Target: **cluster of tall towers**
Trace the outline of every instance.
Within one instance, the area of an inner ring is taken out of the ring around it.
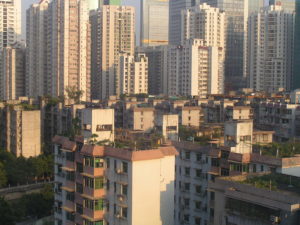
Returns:
[[[300,85],[299,52],[300,48],[299,33],[299,2],[292,0],[270,0],[268,8],[262,0],[140,0],[140,47],[136,47],[136,17],[135,7],[122,5],[120,0],[42,0],[38,3],[32,4],[27,11],[26,34],[26,45],[20,41],[21,31],[21,0],[7,0],[0,2],[0,13],[2,17],[0,24],[1,31],[0,40],[1,59],[0,66],[0,99],[15,99],[21,96],[35,97],[42,96],[66,96],[69,90],[82,91],[81,100],[104,99],[112,95],[145,93],[154,94],[197,96],[204,96],[208,94],[221,94],[228,91],[246,87],[259,91],[275,92],[281,89],[290,90]]]

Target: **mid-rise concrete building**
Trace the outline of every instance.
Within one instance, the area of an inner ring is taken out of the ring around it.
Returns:
[[[148,59],[145,54],[138,53],[133,56],[125,53],[120,55],[119,69],[120,77],[119,79],[120,83],[120,94],[140,94],[145,93],[143,94],[148,94]]]
[[[51,95],[51,77],[48,71],[50,65],[48,61],[49,53],[50,41],[48,37],[48,33],[50,28],[49,18],[50,20],[49,0],[44,0],[32,5],[27,9],[26,30],[26,93],[27,96],[34,97],[43,96],[47,94]]]
[[[168,95],[198,96],[205,97],[209,94],[223,94],[224,56],[224,50],[215,46],[206,45],[204,40],[198,39],[189,39],[179,46],[173,46],[169,49],[168,56],[168,86],[167,84]]]
[[[78,141],[71,141],[64,137],[56,136],[53,140],[54,144],[55,164],[55,224],[72,224],[74,223],[82,225],[91,224],[104,224],[153,225],[174,224],[174,202],[175,156],[178,154],[174,147],[170,146],[162,147],[155,149],[136,151],[125,149],[119,149],[105,146],[89,145],[85,145]]]
[[[179,118],[177,114],[157,114],[155,118],[155,128],[166,140],[170,140],[174,141],[178,140],[179,124]]]
[[[252,14],[249,18],[248,37],[248,51],[247,64],[250,87],[257,91],[276,92],[281,88],[289,91],[291,89],[293,73],[294,39],[295,14],[290,12],[284,11],[281,6],[273,5],[264,9],[257,13]]]
[[[114,140],[114,130],[115,132],[114,125],[114,110],[112,109],[100,109],[90,108],[86,108],[84,109],[78,110],[77,114],[80,119],[82,132],[82,135],[84,139],[84,143],[104,141],[109,141],[113,142]]]
[[[165,1],[157,0],[141,0],[141,23],[140,36],[141,46],[149,46],[166,45],[168,44],[169,32],[169,0],[163,0]]]
[[[21,0],[5,0],[0,2],[0,13],[1,19],[0,30],[1,34],[0,43],[0,50],[5,47],[12,45],[19,41],[20,41],[21,31]]]
[[[109,5],[102,5],[97,11],[93,12],[90,17],[92,32],[92,87],[92,99],[105,99],[113,95],[119,95],[120,93],[119,66],[120,54],[127,53],[134,56],[135,38],[135,12],[134,7],[129,6]]]
[[[272,224],[295,225],[299,224],[300,214],[300,210],[299,206],[300,200],[298,189],[299,188],[298,183],[300,181],[298,177],[294,177],[278,174],[260,174],[258,175],[248,175],[227,177],[217,178],[216,180],[209,183],[209,188],[212,192],[214,196],[212,200],[214,202],[211,217],[211,224],[217,225],[222,224],[247,224],[251,225],[260,224]],[[258,183],[263,185],[257,185]]]
[[[0,100],[15,100],[20,97],[25,96],[25,51],[24,47],[20,46],[16,44],[16,45],[6,47],[2,48],[0,55]]]
[[[41,154],[41,111],[37,109],[31,108],[31,106],[23,105],[13,104],[9,106],[2,104],[0,109],[1,113],[1,129],[0,133],[1,139],[1,147],[5,150],[12,153],[18,157],[22,156],[26,158],[35,157]]]

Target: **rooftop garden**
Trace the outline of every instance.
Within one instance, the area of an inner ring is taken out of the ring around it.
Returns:
[[[240,183],[247,184],[251,185],[257,188],[270,190],[271,191],[283,191],[292,192],[296,193],[300,195],[300,178],[282,174],[274,173],[270,173],[272,174],[261,175],[261,176],[257,175],[252,177],[248,177],[248,178],[242,181],[240,181]]]
[[[291,157],[295,156],[296,154],[300,154],[300,144],[299,142],[293,143],[290,142],[286,143],[272,143],[268,145],[265,146],[255,145],[254,148],[256,151],[261,152],[262,155],[264,155],[282,158]]]
[[[201,145],[209,145],[210,141],[213,141],[213,139],[218,138],[219,138],[222,136],[218,130],[214,131],[211,135],[208,135],[198,136],[198,130],[195,128],[184,126],[180,126],[179,129],[179,136],[182,141],[191,141],[197,143]]]

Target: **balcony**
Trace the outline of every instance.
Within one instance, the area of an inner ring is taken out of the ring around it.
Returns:
[[[104,188],[100,189],[94,189],[87,187],[83,187],[83,192],[82,197],[92,199],[97,199],[104,198],[105,196],[105,192]]]
[[[211,166],[211,168],[210,168],[208,173],[211,174],[215,175],[219,175],[220,171],[220,168],[219,167]]]
[[[65,181],[62,189],[69,191],[74,190],[75,189],[75,185],[74,181],[66,180]]]
[[[102,220],[104,217],[104,210],[92,210],[88,208],[84,208],[83,211],[82,217],[90,221],[95,221]]]
[[[82,175],[90,177],[97,177],[104,176],[104,168],[97,168],[89,167],[85,166],[84,168],[83,166],[83,171]]]

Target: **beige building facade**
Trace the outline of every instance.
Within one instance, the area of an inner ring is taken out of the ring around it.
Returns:
[[[122,54],[120,57],[119,68],[120,76],[119,81],[120,79],[120,94],[147,94],[148,92],[148,59],[145,54],[141,54],[139,53],[134,56],[132,56],[128,54]]]
[[[134,151],[103,146],[91,145],[84,145],[79,142],[73,142],[63,137],[56,136],[53,140],[55,147],[55,160],[56,164],[55,169],[55,224],[78,224],[82,225],[91,224],[103,225],[111,224],[134,225],[156,225],[174,224],[173,214],[174,212],[174,199],[175,159],[177,152],[174,147],[169,146],[140,151]]]
[[[93,86],[92,87],[93,99],[105,99],[113,95],[120,94],[119,66],[120,54],[123,53],[127,53],[134,56],[135,38],[135,12],[134,7],[113,5],[103,5],[98,10],[93,12],[90,17],[92,32],[92,82]]]

